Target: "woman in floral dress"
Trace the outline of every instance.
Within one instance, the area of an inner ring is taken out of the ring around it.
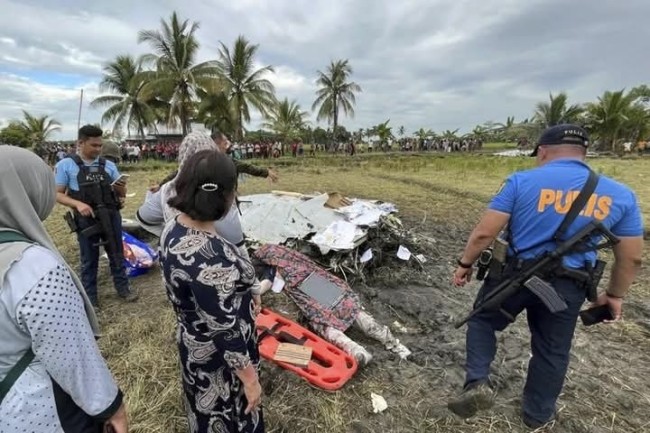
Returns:
[[[237,248],[217,234],[213,222],[225,216],[233,203],[236,186],[236,168],[228,157],[213,150],[203,150],[191,156],[178,175],[176,182],[176,195],[169,199],[169,205],[181,213],[166,224],[161,237],[161,264],[166,290],[177,316],[177,340],[180,356],[184,399],[191,433],[264,433],[264,425],[260,406],[261,392],[258,376],[259,357],[254,319],[259,295],[253,292],[256,272],[249,260],[241,256]]]

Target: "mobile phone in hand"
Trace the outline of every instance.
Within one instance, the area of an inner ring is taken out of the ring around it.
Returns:
[[[125,184],[130,175],[126,174],[121,174],[119,178],[112,182],[111,185],[115,185],[119,183],[124,184]]]
[[[580,312],[580,317],[582,321],[584,326],[591,326],[598,323],[608,320],[614,320],[614,318],[609,307],[610,306],[606,304],[600,306],[594,307]]]

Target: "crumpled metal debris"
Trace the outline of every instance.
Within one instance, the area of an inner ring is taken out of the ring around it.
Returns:
[[[245,235],[252,242],[261,243],[283,244],[290,239],[305,239],[312,235],[311,242],[320,248],[322,254],[327,254],[330,250],[341,251],[349,251],[357,247],[367,239],[367,227],[375,227],[382,217],[398,211],[394,205],[358,199],[346,199],[345,203],[351,204],[335,209],[326,205],[333,195],[337,193],[308,196],[292,193],[278,193],[276,194],[261,194],[239,197],[242,227]]]

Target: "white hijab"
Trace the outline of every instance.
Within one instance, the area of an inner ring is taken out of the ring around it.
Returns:
[[[87,317],[96,336],[99,332],[99,326],[96,316],[79,278],[65,261],[58,251],[42,223],[52,212],[56,199],[56,188],[51,168],[39,157],[30,151],[12,146],[0,145],[0,231],[6,230],[19,232],[35,243],[49,250],[58,257],[61,262],[66,265],[84,301]],[[0,244],[0,290],[4,281],[5,276],[12,264],[20,259],[23,253],[31,244],[22,242]]]
[[[189,157],[198,152],[204,150],[212,150],[219,151],[218,147],[212,138],[208,134],[201,132],[191,132],[185,136],[178,150],[178,173],[180,173]],[[176,177],[161,187],[160,194],[164,219],[165,223],[175,218],[179,211],[170,207],[167,203],[169,199],[176,195],[176,191],[175,187]]]

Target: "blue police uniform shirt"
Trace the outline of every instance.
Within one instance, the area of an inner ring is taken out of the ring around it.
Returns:
[[[510,214],[510,235],[511,244],[518,252],[517,257],[523,259],[531,259],[545,252],[555,249],[556,245],[552,240],[553,236],[585,183],[588,176],[587,164],[577,159],[559,159],[530,170],[515,173],[507,179],[489,205],[489,209]],[[564,239],[569,238],[575,234],[591,220],[598,220],[614,234],[619,237],[643,236],[643,222],[636,196],[630,188],[600,174],[598,186],[583,210],[568,229]],[[598,253],[592,252],[564,256],[564,265],[573,268],[583,268],[586,261],[595,262]]]
[[[65,158],[57,163],[55,167],[55,181],[56,185],[66,187],[70,190],[75,191],[79,191],[78,179],[77,179],[80,169],[76,162],[71,158]],[[111,161],[105,159],[105,171],[110,176],[112,181],[114,181],[118,179],[120,175],[116,165]],[[99,157],[89,164],[84,161],[84,164],[89,167],[99,167]]]

